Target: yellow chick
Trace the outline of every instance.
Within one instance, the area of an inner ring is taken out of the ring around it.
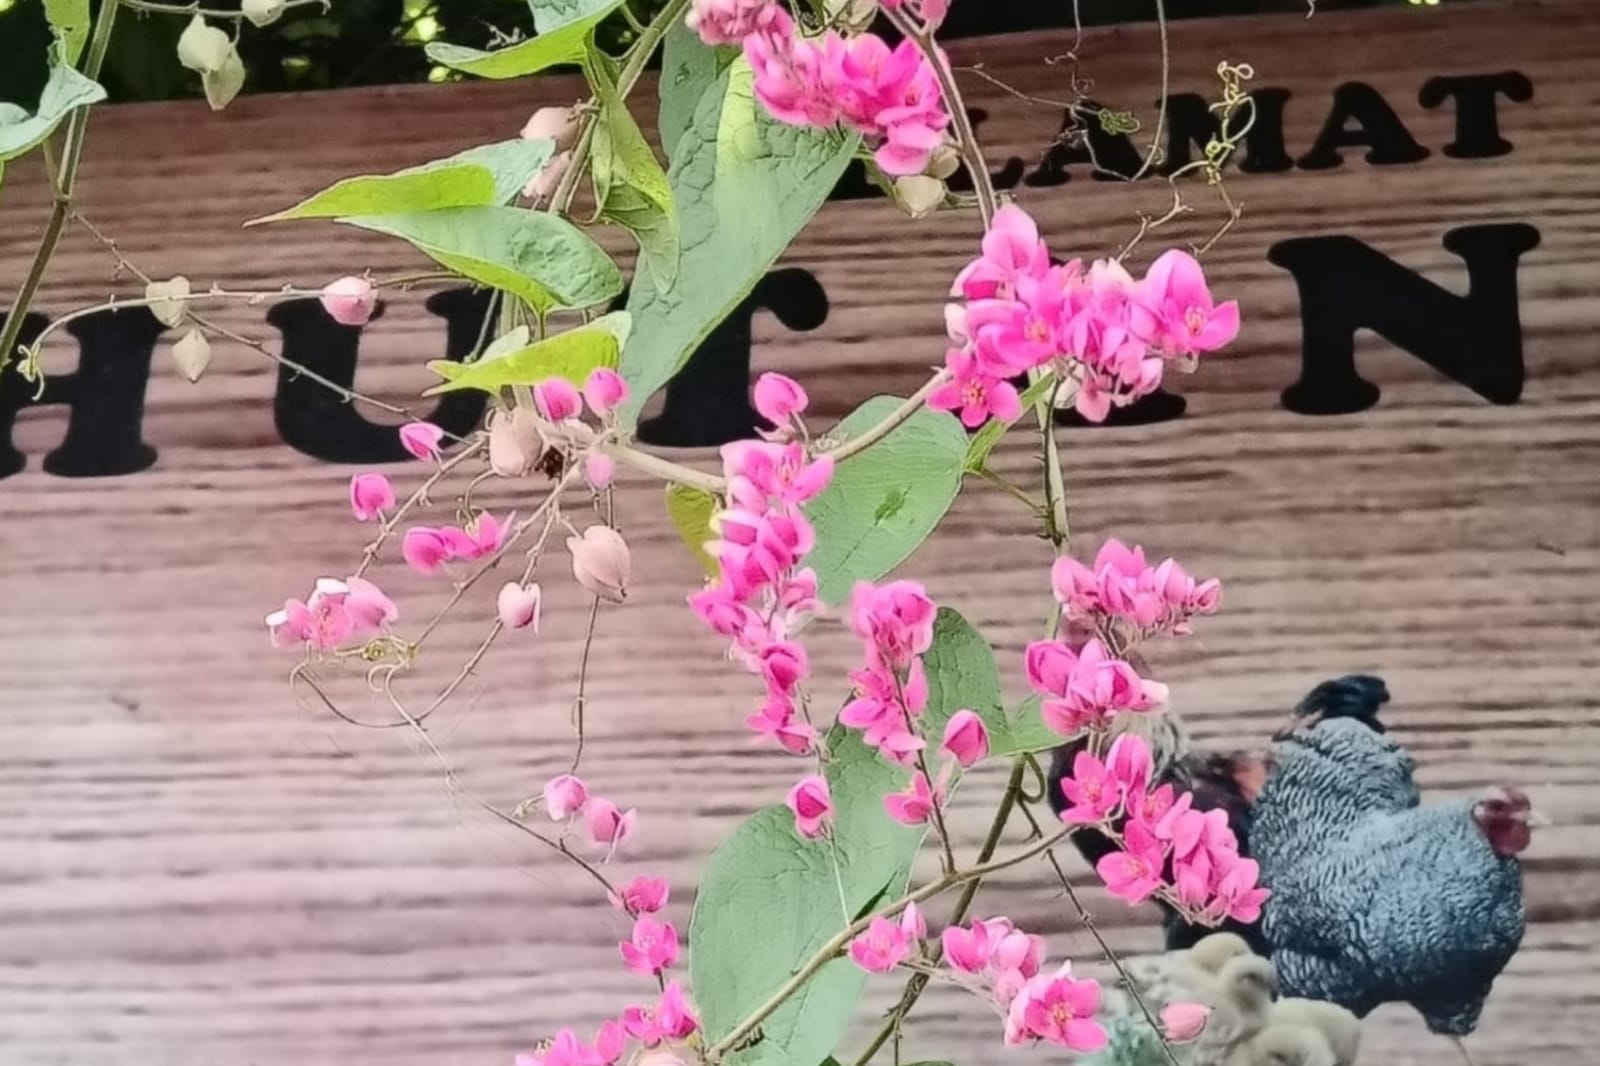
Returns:
[[[1188,1062],[1193,1066],[1231,1066],[1233,1055],[1266,1027],[1277,990],[1276,972],[1270,960],[1251,954],[1230,958],[1195,999],[1212,1009],[1205,1028],[1194,1042],[1187,1046]]]
[[[1328,1043],[1317,1030],[1298,1025],[1278,1023],[1268,1026],[1237,1047],[1225,1061],[1225,1066],[1336,1066],[1337,1061]]]
[[[1353,1066],[1357,1059],[1361,1035],[1361,1022],[1352,1012],[1336,1004],[1312,999],[1288,998],[1277,1001],[1273,1006],[1270,1016],[1271,1025],[1288,1024],[1315,1030],[1325,1039],[1333,1054],[1336,1066]]]

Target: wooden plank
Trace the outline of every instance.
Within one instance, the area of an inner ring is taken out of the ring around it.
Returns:
[[[1244,219],[1207,257],[1217,290],[1244,303],[1245,328],[1236,347],[1178,384],[1188,412],[1160,425],[1063,433],[1079,547],[1119,534],[1225,579],[1226,608],[1189,643],[1158,648],[1153,659],[1204,744],[1250,743],[1315,680],[1356,669],[1383,673],[1397,696],[1390,718],[1440,796],[1504,776],[1521,780],[1554,818],[1527,861],[1532,928],[1471,1041],[1480,1065],[1575,1061],[1600,1039],[1600,867],[1590,845],[1600,814],[1595,579],[1600,563],[1600,380],[1595,238],[1600,235],[1597,15],[1592,3],[1551,1],[1173,25],[1173,89],[1214,96],[1217,61],[1252,62],[1256,86],[1289,89],[1282,125],[1288,155],[1308,153],[1342,84],[1370,85],[1430,155],[1416,164],[1371,166],[1354,149],[1333,169],[1230,175]],[[502,1061],[560,1023],[590,1024],[649,992],[615,963],[620,926],[570,870],[528,850],[443,794],[436,766],[397,734],[354,730],[291,702],[258,618],[319,573],[344,573],[363,539],[340,505],[349,467],[317,462],[284,445],[272,423],[273,367],[257,354],[223,343],[203,384],[188,386],[157,351],[142,431],[158,461],[126,477],[70,479],[40,469],[66,429],[61,408],[24,411],[13,438],[30,462],[0,490],[0,1057],[9,1064],[341,1063],[409,1066]],[[571,80],[243,99],[218,117],[190,104],[111,108],[94,120],[83,183],[85,212],[146,270],[246,288],[417,264],[400,245],[325,224],[236,229],[344,174],[401,167],[514,133],[530,107],[576,97]],[[681,607],[697,574],[647,493],[623,493],[623,519],[638,560],[634,602],[602,613],[586,762],[597,786],[642,809],[643,829],[625,867],[671,874],[681,928],[698,863],[753,803],[780,796],[794,764],[748,747],[740,721],[754,693]],[[1363,336],[1357,363],[1383,394],[1374,408],[1329,418],[1294,414],[1278,398],[1300,373],[1301,307],[1291,275],[1266,259],[1285,238],[1346,233],[1459,295],[1466,271],[1440,243],[1447,229],[1516,221],[1540,231],[1517,270],[1527,380],[1519,403],[1497,407],[1386,342]],[[814,273],[830,303],[823,324],[803,332],[757,317],[755,365],[796,374],[831,418],[874,392],[908,392],[941,354],[939,301],[972,248],[975,225],[904,222],[880,201],[830,204],[783,262]],[[452,711],[445,747],[474,791],[511,804],[565,764],[581,619],[576,591],[551,580],[544,634],[508,644]],[[1017,514],[977,486],[909,569],[996,639],[1013,689],[1048,561]],[[1165,210],[1166,184],[1096,182],[1077,164],[1068,183],[1015,190],[1065,254],[1103,255],[1131,235],[1136,213]],[[407,403],[430,379],[420,364],[443,353],[442,329],[418,299],[395,302],[362,340],[359,388]],[[1430,76],[1521,72],[1534,98],[1497,106],[1508,155],[1452,159],[1455,108],[1418,103]],[[1035,34],[952,45],[952,54],[1035,98],[1065,94],[1068,34]],[[1078,56],[1108,106],[1149,109],[1160,68],[1152,29],[1087,34]],[[1061,115],[967,74],[995,167],[1014,156],[1034,174]],[[969,1063],[997,1059],[995,1022],[976,1002],[935,994],[910,1048]],[[1050,934],[1056,951],[1094,952],[1039,870],[992,888],[983,907]],[[48,206],[40,173],[27,163],[8,170],[0,221],[0,277],[14,287]],[[74,229],[59,256],[40,306],[57,314],[112,292],[109,257]],[[1454,1063],[1456,1052],[1398,1007],[1372,1021],[1368,1060],[1392,1065]],[[475,600],[461,623],[444,627],[418,683],[438,685],[474,646],[491,607]],[[1087,898],[1119,949],[1153,946],[1151,922],[1107,900],[1075,864]],[[823,704],[840,695],[853,651],[833,625],[814,646]],[[1188,187],[1195,210],[1139,251],[1205,236],[1221,219],[1202,187]],[[999,785],[991,773],[958,800],[957,832],[975,840]],[[440,585],[384,571],[413,620],[441,602]],[[1029,478],[1033,451],[1022,436],[996,454],[1000,471]],[[276,342],[258,307],[218,313],[230,327]],[[72,369],[68,345],[46,354],[51,373]]]

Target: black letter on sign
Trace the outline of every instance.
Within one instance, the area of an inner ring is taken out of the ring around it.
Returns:
[[[65,328],[78,342],[80,354],[77,370],[65,375],[46,375],[43,395],[35,401],[36,383],[24,381],[14,360],[0,374],[0,479],[17,473],[26,467],[26,459],[11,443],[19,410],[36,405],[67,405],[69,412],[67,430],[61,446],[44,457],[43,469],[62,477],[91,477],[130,474],[150,467],[156,460],[156,451],[143,441],[141,432],[146,390],[154,347],[164,328],[146,308],[104,311],[72,321]],[[46,326],[45,317],[31,313],[25,317],[20,341],[30,344]]]
[[[751,437],[762,422],[751,405],[749,392],[753,316],[763,308],[770,309],[785,328],[800,331],[816,329],[827,319],[828,307],[826,292],[811,272],[797,268],[784,268],[767,273],[742,303],[712,332],[666,386],[664,406],[658,416],[640,423],[638,437],[643,443],[673,447],[716,446]]]
[[[1246,152],[1239,169],[1246,173],[1274,173],[1292,169],[1293,162],[1286,150],[1283,122],[1285,106],[1291,95],[1287,89],[1265,87],[1254,90],[1249,94],[1254,106],[1254,121],[1246,137]]]
[[[1192,149],[1198,147],[1202,154],[1210,141],[1221,139],[1223,133],[1220,115],[1212,110],[1205,98],[1197,94],[1169,94],[1166,109],[1167,140],[1165,159],[1158,171],[1167,177],[1190,165],[1194,158]],[[1251,93],[1255,109],[1254,121],[1244,136],[1244,150],[1239,169],[1249,173],[1265,173],[1291,169],[1292,162],[1285,152],[1282,123],[1284,103],[1290,95],[1287,90],[1267,88]],[[1233,125],[1235,129],[1249,118],[1249,112],[1235,114]]]
[[[1456,105],[1455,139],[1443,148],[1444,155],[1453,158],[1487,158],[1509,154],[1514,146],[1499,135],[1496,95],[1503,94],[1512,101],[1522,103],[1532,99],[1533,87],[1529,79],[1519,72],[1509,71],[1496,74],[1430,78],[1421,88],[1418,99],[1421,105],[1430,109],[1437,107],[1446,99],[1454,97]]]
[[[403,461],[409,457],[399,442],[396,426],[370,422],[335,392],[285,365],[280,365],[274,407],[276,427],[284,442],[304,454],[328,462],[361,464]],[[337,324],[313,297],[277,303],[267,314],[267,321],[282,333],[284,358],[307,368],[348,389],[354,385],[362,328]],[[489,291],[461,288],[436,293],[424,304],[429,311],[447,319],[446,357],[458,360],[473,352],[493,297]],[[458,437],[471,431],[484,411],[488,396],[474,389],[443,394],[431,413],[421,416]]]
[[[1099,117],[1100,105],[1086,100],[1079,108],[1065,110],[1060,132],[1048,148],[1039,166],[1023,180],[1025,185],[1036,187],[1058,186],[1070,180],[1067,165],[1082,163],[1093,164],[1092,178],[1104,181],[1128,180],[1140,171],[1143,161],[1139,151],[1125,134],[1112,134],[1105,129]]]
[[[1310,170],[1327,169],[1341,165],[1340,148],[1367,146],[1366,162],[1376,165],[1415,163],[1427,157],[1430,152],[1416,142],[1384,99],[1375,89],[1363,83],[1353,82],[1342,85],[1335,91],[1333,107],[1312,149],[1299,159],[1299,167]],[[1345,128],[1353,117],[1359,125],[1353,129]]]
[[[1446,233],[1442,246],[1465,261],[1469,280],[1468,294],[1460,298],[1350,236],[1295,238],[1270,247],[1267,259],[1294,275],[1300,294],[1303,337],[1301,378],[1283,393],[1283,406],[1300,414],[1341,414],[1365,410],[1378,400],[1380,389],[1358,375],[1354,365],[1354,334],[1361,328],[1369,329],[1495,404],[1512,404],[1520,398],[1524,375],[1516,274],[1520,255],[1540,244],[1539,231],[1523,223],[1462,227]]]

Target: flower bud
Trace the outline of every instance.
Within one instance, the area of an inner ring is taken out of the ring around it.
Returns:
[[[583,401],[579,392],[567,379],[560,377],[551,377],[533,386],[532,391],[535,406],[541,416],[549,422],[556,423],[579,417],[582,412]]]
[[[286,9],[286,0],[241,0],[241,14],[257,28],[267,26],[277,21]]]
[[[573,576],[583,588],[602,599],[617,603],[624,602],[631,569],[631,559],[629,549],[619,533],[607,526],[596,524],[585,529],[581,537],[569,537],[565,543],[572,556]]]
[[[980,717],[971,710],[958,710],[950,719],[944,732],[942,748],[954,757],[963,769],[968,769],[989,755],[989,740],[986,726]]]
[[[572,108],[542,107],[535,111],[521,130],[521,138],[531,140],[550,140],[555,143],[557,151],[565,151],[573,146],[578,130],[578,121]]]
[[[754,406],[760,415],[780,428],[788,425],[793,418],[804,411],[809,402],[808,395],[798,383],[784,375],[770,372],[761,374],[754,387]]]
[[[542,439],[537,422],[532,412],[520,407],[510,411],[497,407],[491,415],[489,423],[489,463],[494,473],[502,477],[521,477],[542,452]]]
[[[624,379],[614,370],[604,367],[599,367],[590,372],[586,379],[582,391],[586,402],[598,418],[605,419],[616,407],[628,398],[628,387]]]
[[[1205,1028],[1209,1018],[1210,1008],[1200,1003],[1183,1001],[1171,1003],[1162,1009],[1160,1015],[1165,1037],[1169,1041],[1175,1043],[1186,1043],[1197,1039]]]
[[[805,839],[814,839],[822,834],[833,813],[829,787],[825,779],[819,775],[810,775],[796,784],[787,795],[786,802],[795,817],[796,831]]]
[[[176,327],[183,319],[187,310],[187,298],[191,292],[191,285],[187,278],[181,275],[164,282],[151,282],[146,285],[145,298],[152,301],[149,305],[150,313],[166,327]]]
[[[376,291],[370,282],[363,277],[347,276],[328,283],[323,289],[319,298],[324,309],[338,323],[349,326],[363,326],[370,320],[375,309],[377,300]]]
[[[349,494],[353,514],[358,521],[371,521],[380,517],[382,511],[395,506],[396,498],[389,480],[382,474],[369,472],[356,474],[350,482]]]
[[[832,24],[859,31],[864,30],[871,24],[877,13],[878,0],[824,0],[824,8]],[[898,3],[892,3],[885,6],[896,7]]]
[[[568,773],[553,778],[544,786],[543,795],[547,812],[553,821],[563,821],[584,808],[589,800],[589,794],[586,784],[575,775]]]
[[[555,191],[571,162],[571,150],[566,150],[559,153],[543,166],[524,187],[523,196],[536,201],[541,201],[548,197]]]
[[[942,180],[950,178],[961,167],[961,158],[958,149],[948,142],[940,145],[932,152],[924,173],[931,177]]]
[[[497,612],[500,622],[507,628],[515,629],[529,627],[537,634],[540,620],[542,595],[539,583],[534,583],[524,586],[514,582],[508,582],[501,589],[497,597]]]
[[[198,327],[191,327],[173,347],[172,356],[179,369],[191,383],[198,381],[209,364],[212,354],[210,343]]]
[[[941,180],[924,175],[911,175],[896,178],[894,184],[896,196],[900,204],[913,218],[920,219],[932,213],[944,202],[946,195],[945,185]]]
[[[595,490],[602,490],[611,483],[615,474],[615,461],[607,454],[596,451],[589,454],[584,461],[584,479]]]
[[[401,443],[405,450],[414,457],[420,460],[439,459],[441,454],[440,445],[444,431],[438,426],[428,422],[412,422],[400,427],[398,433]]]
[[[406,532],[402,540],[402,556],[413,569],[425,574],[434,573],[455,554],[450,542],[441,531],[430,527],[414,527]]]
[[[180,36],[177,45],[177,53],[181,66],[202,74],[213,73],[221,70],[234,50],[233,44],[228,34],[221,29],[207,24],[202,16],[196,14]]]

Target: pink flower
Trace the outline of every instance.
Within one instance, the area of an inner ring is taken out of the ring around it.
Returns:
[[[1190,254],[1172,248],[1157,258],[1137,287],[1134,300],[1133,328],[1151,345],[1172,356],[1187,356],[1216,350],[1232,342],[1238,334],[1240,321],[1238,304],[1232,300],[1216,306],[1206,283],[1201,266]]]
[[[394,507],[396,502],[392,487],[386,476],[375,473],[361,473],[352,477],[349,489],[350,501],[353,513],[358,521],[370,521],[380,517],[382,511]]]
[[[1153,762],[1148,743],[1142,738],[1133,734],[1122,734],[1114,740],[1107,754],[1106,769],[1125,798],[1145,793],[1153,768]]]
[[[637,917],[630,941],[620,942],[619,948],[627,968],[634,972],[647,975],[657,975],[677,964],[680,951],[678,936],[673,924],[659,922],[647,915]]]
[[[1262,905],[1271,896],[1269,890],[1258,886],[1259,866],[1255,860],[1235,857],[1218,883],[1211,913],[1243,923],[1252,923],[1260,919]]]
[[[694,0],[685,20],[686,24],[700,36],[701,40],[710,45],[739,44],[750,34],[756,31],[763,21],[770,21],[770,12],[774,5],[772,0]]]
[[[629,390],[625,381],[616,371],[605,367],[598,367],[591,371],[587,377],[582,390],[583,396],[590,409],[598,418],[605,419],[620,404],[627,399]]]
[[[901,669],[907,666],[911,657],[923,654],[931,647],[936,607],[918,582],[901,580],[879,585],[859,581],[852,590],[850,623],[853,632],[870,645],[890,668]]]
[[[514,1066],[593,1066],[593,1049],[583,1044],[571,1029],[565,1028],[558,1032],[549,1045],[539,1052],[518,1054]]]
[[[786,803],[794,814],[797,834],[807,839],[815,839],[823,834],[834,812],[828,782],[821,775],[810,775],[798,782],[787,794]]]
[[[769,643],[762,647],[758,655],[762,674],[773,692],[791,694],[809,672],[809,662],[804,647],[797,643],[788,641]]]
[[[754,387],[754,405],[758,413],[768,421],[781,428],[786,426],[807,408],[809,400],[803,388],[791,378],[778,373],[769,372],[761,374]]]
[[[941,937],[944,961],[957,970],[974,974],[982,973],[989,965],[1001,938],[1011,931],[1011,923],[1003,918],[986,921],[974,919],[967,928],[954,925],[946,927]]]
[[[329,283],[322,289],[319,299],[326,312],[338,323],[348,326],[363,326],[371,319],[377,303],[377,293],[372,283],[363,277],[345,276]]]
[[[626,1050],[627,1036],[621,1025],[616,1020],[606,1020],[597,1030],[593,1045],[594,1066],[612,1066],[619,1061]]]
[[[569,537],[565,543],[572,558],[573,576],[583,588],[592,594],[610,602],[621,603],[626,600],[626,589],[631,573],[631,556],[626,543],[618,532],[605,525],[596,524],[586,528],[581,537]]]
[[[614,907],[634,916],[657,912],[664,908],[668,900],[669,888],[667,879],[650,877],[641,875],[619,889],[618,893],[610,896],[609,900]]]
[[[947,723],[943,736],[942,749],[950,754],[963,769],[968,769],[986,757],[989,752],[989,739],[987,729],[982,719],[973,711],[963,709],[956,712]]]
[[[521,138],[531,140],[553,140],[558,149],[571,148],[578,131],[577,119],[573,108],[555,107],[541,107],[535,111],[525,124],[520,133]]]
[[[440,529],[419,526],[408,529],[402,540],[402,556],[411,567],[421,573],[430,574],[437,572],[440,567],[453,556],[451,543]]]
[[[929,395],[928,406],[935,410],[958,412],[961,421],[968,429],[980,426],[990,417],[1009,422],[1021,417],[1020,396],[1009,381],[980,369],[975,355],[961,349],[952,349],[947,353],[946,364],[952,377]]]
[[[602,452],[595,451],[588,454],[584,461],[583,468],[585,481],[594,489],[601,490],[612,483],[615,473],[615,461],[608,455]]]
[[[536,582],[525,586],[513,581],[503,585],[497,596],[497,615],[502,625],[511,629],[530,627],[537,634],[540,620],[542,595],[540,585]]]
[[[1103,1049],[1107,1043],[1107,1033],[1095,1019],[1100,999],[1100,986],[1092,980],[1075,980],[1070,977],[1071,965],[1068,961],[1053,974],[1036,976],[1029,979],[1009,1006],[1005,1030],[1005,1044],[1015,1046],[1034,1040],[1044,1040],[1078,1052],[1091,1053]]]
[[[682,1040],[693,1034],[699,1028],[699,1022],[687,1003],[681,985],[677,980],[667,983],[655,1007],[636,1006],[627,1008],[623,1015],[622,1024],[627,1033],[648,1048],[653,1048],[666,1040]],[[647,1059],[639,1059],[637,1066],[641,1066]]]
[[[828,455],[809,460],[801,444],[743,440],[724,445],[721,450],[725,469],[729,476],[729,501],[732,506],[755,512],[765,511],[772,502],[792,506],[806,503],[822,492],[833,474],[833,460]]]
[[[1160,1016],[1165,1036],[1168,1041],[1175,1043],[1187,1043],[1197,1039],[1204,1030],[1209,1019],[1210,1007],[1200,1003],[1187,1001],[1172,1002],[1161,1009]]]
[[[586,827],[592,843],[611,852],[633,834],[638,813],[632,808],[623,813],[609,800],[602,798],[591,798],[586,805]]]
[[[354,630],[358,634],[378,630],[398,619],[398,609],[392,600],[372,582],[362,578],[351,576],[344,581],[344,607],[350,616]],[[318,582],[319,590],[324,582]],[[339,583],[329,582],[331,586]]]
[[[746,717],[745,724],[759,735],[773,738],[792,755],[809,755],[814,749],[819,734],[810,723],[797,718],[793,701],[784,696],[774,696],[765,701],[757,713]]]
[[[578,417],[581,413],[583,404],[579,391],[567,379],[560,377],[553,377],[533,386],[532,390],[535,407],[543,418],[550,422],[557,423]]]
[[[907,791],[884,796],[884,807],[890,818],[904,825],[917,825],[925,823],[930,819],[935,808],[943,804],[945,797],[945,779],[941,776],[937,787],[931,787],[927,777],[919,770],[913,776]]]
[[[914,944],[926,935],[926,923],[914,902],[907,905],[897,923],[881,916],[874,917],[866,930],[851,941],[848,951],[851,959],[864,970],[874,973],[888,973],[911,955]]]
[[[1024,277],[1043,277],[1050,267],[1049,253],[1034,221],[1023,209],[1012,203],[998,209],[981,243],[982,254],[958,274],[951,288],[951,295],[962,296],[970,300],[999,298],[1008,300],[1014,294],[1017,281]]]
[[[1073,736],[1085,729],[1101,727],[1113,713],[1149,710],[1167,699],[1167,686],[1141,678],[1127,662],[1111,658],[1098,638],[1091,638],[1077,654],[1057,642],[1036,642],[1028,647],[1027,671],[1030,684],[1044,695],[1059,698],[1043,700],[1040,714],[1047,727],[1066,736]]]
[[[993,980],[992,997],[995,1003],[1003,1007],[1008,1006],[1027,982],[1039,972],[1045,954],[1045,943],[1042,937],[1013,929],[1006,919],[991,919],[996,923],[1004,922],[1005,932],[998,937],[988,970]]]
[[[1165,857],[1161,844],[1151,832],[1138,822],[1132,822],[1125,825],[1123,849],[1105,856],[1096,864],[1097,871],[1106,884],[1109,891],[1131,905],[1137,905],[1146,901],[1162,887],[1162,873]]]
[[[355,621],[347,606],[344,583],[321,578],[309,601],[288,600],[282,609],[267,616],[266,621],[273,645],[280,648],[307,645],[315,650],[331,650],[340,646],[355,633]]]
[[[1074,758],[1072,775],[1062,778],[1060,785],[1063,796],[1072,804],[1061,812],[1060,819],[1069,824],[1093,825],[1106,822],[1121,803],[1121,793],[1118,783],[1101,762],[1089,750],[1081,750]]]
[[[409,454],[420,460],[438,459],[441,455],[440,446],[444,431],[436,425],[426,422],[411,422],[400,427],[398,434],[402,445]]]
[[[553,778],[544,786],[543,795],[547,812],[553,821],[561,822],[582,811],[589,802],[589,792],[585,783],[575,775],[568,773]]]

